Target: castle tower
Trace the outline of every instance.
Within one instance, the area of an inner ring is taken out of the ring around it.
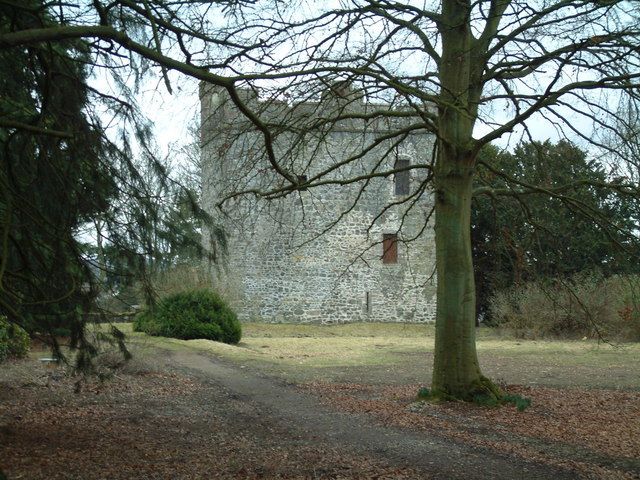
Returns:
[[[265,101],[249,90],[239,91],[241,99],[272,132],[270,157],[263,134],[240,113],[225,91],[205,84],[201,88],[201,134],[203,206],[227,232],[227,251],[222,266],[216,270],[214,284],[227,296],[242,320],[333,323],[362,321],[427,322],[435,320],[435,248],[432,213],[434,204],[427,182],[434,138],[425,131],[410,127],[416,123],[409,113],[392,116],[375,114],[388,106],[366,103],[344,84],[313,101],[291,104],[283,100]],[[380,173],[403,168],[407,170],[384,176]],[[274,159],[283,174],[274,173]],[[293,182],[298,184],[298,190],[291,190]],[[306,183],[322,185],[306,188]]]

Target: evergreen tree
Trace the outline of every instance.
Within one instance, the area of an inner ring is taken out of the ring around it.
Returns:
[[[502,151],[490,145],[481,150],[479,162],[481,167],[477,176],[478,191],[482,193],[487,186],[494,193],[500,190],[506,193],[510,187],[514,195],[475,195],[472,213],[472,236],[477,295],[478,315],[486,314],[490,295],[497,290],[540,277],[566,277],[578,272],[596,269],[605,275],[637,271],[640,246],[632,233],[634,229],[633,213],[638,207],[636,196],[622,195],[608,187],[610,179],[605,167],[596,160],[589,160],[586,152],[569,142],[562,140],[554,144],[549,141],[520,143],[512,153]],[[518,188],[536,186],[528,195],[519,195]]]
[[[100,125],[85,109],[89,101],[87,75],[88,47],[83,41],[69,41],[51,45],[38,45],[10,51],[0,50],[0,68],[4,80],[0,84],[0,207],[2,246],[0,309],[9,319],[33,332],[48,334],[52,338],[61,333],[70,334],[72,346],[80,346],[85,342],[83,332],[84,318],[96,293],[91,269],[77,240],[83,223],[108,207],[117,190],[110,166],[104,161],[109,155],[109,145],[105,142]],[[32,15],[26,10],[14,9],[2,5],[0,9],[0,29],[17,31],[37,25],[50,25],[47,16]]]
[[[98,93],[89,86],[89,68],[97,61],[96,53],[84,39],[53,43],[41,43],[20,48],[0,50],[0,179],[0,314],[51,343],[57,354],[62,356],[57,343],[58,336],[70,336],[70,347],[78,349],[77,366],[87,369],[95,349],[85,334],[87,320],[97,314],[96,299],[106,286],[142,282],[149,298],[153,296],[152,287],[146,283],[149,272],[175,261],[177,257],[200,258],[203,253],[197,225],[207,217],[197,206],[194,191],[174,181],[160,161],[153,156],[148,125],[141,119],[131,98],[117,99]],[[53,28],[58,24],[43,1],[32,0],[20,5],[0,3],[0,32],[17,32],[31,28]],[[126,127],[116,139],[109,138],[101,121],[99,105],[107,108]],[[146,154],[134,161],[133,142]],[[123,346],[121,334],[114,329],[115,340]]]

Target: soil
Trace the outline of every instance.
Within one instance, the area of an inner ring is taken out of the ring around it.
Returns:
[[[537,430],[544,418],[567,414],[571,422],[571,406],[558,409],[551,405],[523,414],[503,408],[489,410],[455,404],[439,406],[416,403],[414,387],[310,383],[299,387],[267,374],[186,348],[169,352],[154,348],[141,366],[124,368],[106,382],[84,381],[64,374],[61,368],[46,369],[33,360],[4,365],[0,377],[0,467],[8,479],[133,479],[266,478],[439,478],[464,479],[639,478],[638,441],[634,437],[640,416],[640,393],[618,392],[619,396],[585,398],[584,403],[610,400],[618,406],[624,421],[595,427],[603,429],[606,447],[594,448],[600,437],[580,443],[581,435],[601,435],[585,427],[574,434],[579,438]],[[535,399],[537,394],[553,398],[554,392],[521,391]],[[608,408],[606,414],[593,422],[610,421]]]

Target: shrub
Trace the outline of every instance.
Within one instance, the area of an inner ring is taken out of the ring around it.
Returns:
[[[430,390],[426,387],[421,387],[418,391],[418,392],[417,396],[418,400],[426,400],[431,398],[431,394]]]
[[[528,408],[532,403],[531,399],[517,394],[507,394],[502,398],[503,403],[509,403],[515,406],[518,411],[522,412]]]
[[[159,335],[159,325],[155,321],[150,309],[146,309],[141,311],[135,316],[133,324],[133,330],[137,332],[143,332],[155,336]]]
[[[148,309],[137,315],[134,324],[134,330],[144,332],[151,335],[185,339],[207,339],[229,343],[238,343],[241,337],[241,326],[236,315],[216,293],[205,290],[196,290],[194,291],[178,293],[162,299],[154,309]]]
[[[566,280],[543,280],[532,282],[516,288],[496,293],[490,300],[490,307],[495,323],[512,331],[517,337],[526,338],[567,337],[581,338],[585,337],[635,341],[640,341],[640,303],[639,299],[640,285],[638,277],[632,276],[614,276],[606,278],[593,273],[576,275]]]
[[[487,407],[497,407],[500,403],[499,399],[494,396],[483,393],[478,393],[473,395],[472,399],[473,403],[480,406]]]
[[[29,350],[30,344],[30,340],[29,336],[25,330],[19,326],[9,322],[4,316],[0,316],[0,362],[10,357],[18,358],[25,357]]]

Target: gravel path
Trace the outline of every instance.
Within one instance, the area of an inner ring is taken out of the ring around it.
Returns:
[[[494,452],[458,443],[424,433],[377,425],[367,416],[335,412],[322,405],[310,394],[301,392],[290,384],[205,355],[185,350],[171,353],[169,365],[177,365],[182,372],[198,377],[202,381],[211,382],[225,392],[230,402],[244,404],[243,413],[236,418],[241,429],[258,421],[262,424],[285,426],[289,434],[310,444],[328,444],[350,455],[361,455],[378,459],[397,467],[415,469],[422,478],[473,479],[550,479],[576,478],[575,474],[511,457],[499,455]]]

